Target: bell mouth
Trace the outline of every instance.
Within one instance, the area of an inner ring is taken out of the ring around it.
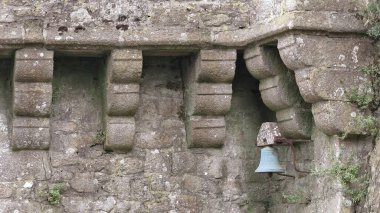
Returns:
[[[258,167],[255,171],[255,173],[285,173],[285,169],[281,166],[279,162],[277,150],[271,147],[266,147],[262,149],[261,150],[261,155],[260,162]]]

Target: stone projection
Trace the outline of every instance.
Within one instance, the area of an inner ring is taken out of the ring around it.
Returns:
[[[118,1],[114,0],[40,1],[15,0],[0,2],[0,213],[46,212],[109,212],[205,212],[300,213],[323,212],[380,212],[380,153],[379,142],[380,70],[379,66],[380,8],[378,1],[350,0],[324,0],[316,1],[294,0],[165,0]],[[259,165],[261,146],[276,146],[280,163],[286,173],[268,175],[254,172]],[[263,136],[270,133],[270,142]],[[289,142],[278,145],[274,141]]]

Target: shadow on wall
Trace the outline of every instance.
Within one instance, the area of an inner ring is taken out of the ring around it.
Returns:
[[[77,150],[81,147],[91,145],[96,134],[102,130],[102,110],[104,79],[103,81],[104,69],[104,61],[100,58],[74,57],[57,57],[54,61],[53,95],[52,112],[52,139],[51,150],[55,151],[68,149]],[[76,134],[76,138],[71,136]]]
[[[8,149],[10,142],[9,144],[8,135],[9,137],[8,131],[10,130],[9,126],[11,117],[11,71],[13,68],[13,64],[12,59],[0,59],[0,139],[1,137],[0,149]]]
[[[232,86],[233,86],[233,90],[231,110],[227,116],[227,129],[228,133],[233,139],[235,144],[240,146],[242,151],[242,163],[243,167],[242,188],[243,192],[248,196],[248,203],[246,211],[251,212],[265,212],[269,199],[268,189],[269,180],[267,176],[262,174],[254,173],[259,163],[260,155],[260,150],[256,145],[256,139],[260,126],[264,122],[276,121],[275,113],[267,108],[262,101],[259,89],[259,81],[250,74],[247,69],[244,61],[242,52],[239,51],[236,64],[236,71]]]

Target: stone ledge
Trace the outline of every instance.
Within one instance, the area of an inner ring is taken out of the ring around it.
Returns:
[[[288,31],[296,30],[309,31],[321,31],[335,33],[353,33],[364,34],[366,28],[361,20],[359,20],[355,17],[355,13],[335,12],[327,11],[317,12],[307,11],[305,12],[299,11],[289,12],[283,15],[263,23],[256,24],[249,29],[244,29],[231,31],[215,32],[203,29],[201,30],[170,28],[166,29],[138,28],[125,31],[116,30],[114,26],[107,27],[103,27],[99,29],[89,29],[77,33],[69,31],[60,36],[56,28],[51,27],[43,31],[38,39],[35,34],[32,39],[24,37],[26,28],[22,27],[17,24],[0,25],[4,29],[0,33],[0,45],[5,44],[16,44],[40,41],[50,49],[58,49],[61,47],[73,46],[83,48],[90,48],[108,50],[117,47],[147,47],[151,46],[158,47],[190,46],[199,47],[211,47],[215,45],[229,47],[242,47],[254,42]]]

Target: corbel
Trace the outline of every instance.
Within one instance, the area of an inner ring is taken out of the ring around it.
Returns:
[[[223,50],[216,49],[212,50],[202,50],[196,55],[194,60],[189,64],[189,68],[184,75],[185,90],[186,122],[185,120],[186,127],[187,141],[189,148],[200,148],[221,147],[224,143],[226,135],[225,116],[230,109],[232,96],[232,82],[235,72],[236,50]]]
[[[135,136],[135,120],[134,116],[139,106],[139,98],[140,84],[139,86],[142,70],[142,54],[141,50],[131,49],[116,49],[118,50],[113,50],[108,58],[107,67],[106,80],[105,115],[105,119],[106,138],[104,148],[111,151],[124,152],[130,151],[133,147]]]
[[[352,134],[356,135],[365,133],[355,123],[356,117],[366,113],[360,110],[348,100],[347,92],[351,91],[355,87],[364,87],[369,86],[366,77],[359,70],[364,67],[371,65],[374,61],[372,40],[364,37],[335,37],[323,35],[316,35],[289,33],[278,38],[278,48],[282,59],[287,67],[295,72],[295,78],[301,94],[305,101],[312,104],[312,112],[316,126],[327,135]]]
[[[12,138],[12,150],[39,149],[48,149],[50,144],[51,137],[50,128],[50,122],[52,95],[53,63],[53,51],[49,51],[44,49],[25,48],[16,51],[15,57],[13,77],[13,107]]]
[[[275,112],[279,127],[283,135],[289,138],[304,139],[310,138],[311,132],[311,113],[310,106],[303,101],[298,89],[293,73],[285,65],[280,57],[277,49],[273,46],[253,46],[246,49],[244,56],[248,70],[254,77],[260,81],[259,89],[264,103],[268,108]]]

